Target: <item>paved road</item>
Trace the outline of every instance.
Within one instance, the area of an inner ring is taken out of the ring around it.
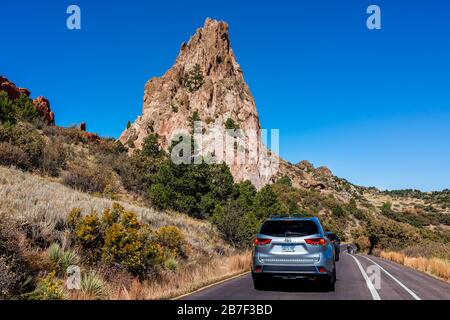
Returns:
[[[336,290],[332,292],[323,292],[312,283],[299,281],[278,281],[267,291],[258,291],[254,289],[250,274],[228,281],[184,297],[185,300],[326,300],[370,300],[374,299],[389,300],[435,300],[450,299],[450,285],[425,274],[386,260],[371,256],[353,255],[342,253],[341,258],[337,265],[337,277]],[[364,278],[372,276],[373,269],[379,276],[380,282],[368,281]]]

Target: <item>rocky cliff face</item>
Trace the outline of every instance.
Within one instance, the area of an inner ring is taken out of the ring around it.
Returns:
[[[174,133],[181,129],[191,130],[194,114],[198,115],[197,119],[203,122],[205,132],[212,128],[218,128],[224,131],[227,126],[243,129],[237,143],[244,146],[245,162],[241,164],[234,162],[228,164],[236,181],[249,180],[258,188],[275,181],[285,175],[289,176],[296,188],[313,189],[326,193],[341,187],[344,182],[334,177],[330,170],[324,167],[315,169],[307,160],[295,165],[289,163],[267,151],[262,142],[259,130],[261,128],[255,102],[244,79],[242,70],[237,62],[231,46],[227,23],[207,19],[203,28],[198,29],[187,43],[183,43],[175,63],[162,77],[149,80],[145,87],[142,115],[118,139],[130,148],[131,152],[142,147],[145,139],[150,134],[158,134],[161,145],[166,151],[171,144]],[[204,155],[208,153],[208,147],[214,143],[206,133],[202,138],[205,146],[201,151]],[[257,148],[256,162],[252,157],[254,144]],[[252,141],[253,132],[257,132],[256,141]],[[343,193],[346,198],[355,190]]]
[[[258,156],[251,161],[243,163],[228,163],[236,181],[250,180],[258,189],[272,181],[273,177],[277,170],[276,165],[277,158],[266,153],[259,134],[260,124],[254,100],[244,79],[242,70],[237,62],[231,46],[227,23],[207,19],[203,28],[198,29],[187,43],[183,43],[175,63],[162,77],[149,80],[145,87],[142,115],[120,136],[119,141],[132,148],[141,148],[145,139],[149,134],[157,133],[162,147],[167,150],[171,143],[175,132],[180,129],[191,130],[193,117],[202,122],[204,127],[203,132],[213,128],[223,130],[232,127],[242,129],[238,144],[244,146],[241,150],[249,157],[253,154],[248,145],[252,143],[256,146]],[[256,141],[251,140],[252,132],[257,132]],[[202,151],[204,155],[208,152],[206,147]],[[210,138],[205,137],[207,147]]]

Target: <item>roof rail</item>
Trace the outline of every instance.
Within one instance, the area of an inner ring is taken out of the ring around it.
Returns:
[[[309,219],[314,217],[299,216],[301,215],[292,214],[290,215],[282,214],[278,214],[280,215],[274,214],[276,215],[271,215],[270,214],[269,219],[279,218],[277,219],[290,218],[300,218]]]

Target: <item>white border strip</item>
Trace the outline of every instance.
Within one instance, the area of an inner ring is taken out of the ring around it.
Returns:
[[[366,282],[366,284],[372,296],[373,300],[381,300],[381,298],[373,284],[368,277],[361,264],[355,256],[348,254],[346,255],[348,255],[354,259],[360,270]]]
[[[371,259],[365,256],[361,256],[363,257],[369,261],[373,263],[377,266],[383,271],[391,278],[397,283],[406,291],[416,300],[421,300],[421,298],[419,297],[411,290],[405,285],[392,275],[386,270],[374,261]]]

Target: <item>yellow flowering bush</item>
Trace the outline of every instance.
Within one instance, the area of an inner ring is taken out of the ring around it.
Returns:
[[[112,208],[105,209],[100,219],[95,213],[84,217],[79,217],[76,223],[75,233],[75,237],[82,248],[90,251],[96,253],[95,257],[108,264],[118,264],[134,275],[143,276],[164,265],[166,258],[164,247],[174,250],[178,247],[178,237],[171,241],[171,234],[176,232],[170,229],[162,232],[155,240],[153,234],[147,225],[139,222],[134,212],[125,210],[120,204],[114,204]],[[163,239],[161,245],[156,239]]]
[[[180,229],[174,226],[165,226],[158,229],[155,234],[155,241],[163,247],[167,249],[171,254],[171,255],[176,257],[184,252],[185,238],[183,234]]]
[[[32,300],[62,300],[66,299],[67,295],[63,285],[63,281],[58,279],[55,272],[50,272],[46,277],[42,278],[38,281],[36,289],[25,297]]]

